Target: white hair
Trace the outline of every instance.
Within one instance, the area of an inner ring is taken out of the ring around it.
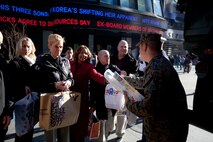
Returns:
[[[118,44],[117,48],[119,48],[123,43],[127,48],[128,50],[128,42],[125,40],[121,40]]]
[[[102,55],[109,54],[109,51],[107,50],[100,50],[98,53],[98,57],[99,59]]]

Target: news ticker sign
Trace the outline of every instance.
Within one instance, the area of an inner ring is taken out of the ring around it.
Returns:
[[[33,7],[40,7],[40,9],[35,9],[30,6],[21,6],[17,4],[16,5],[12,4],[2,3],[0,5],[0,22],[7,23],[19,23],[28,25],[33,26],[45,27],[62,26],[60,25],[67,26],[75,26],[91,28],[111,29],[120,30],[139,32],[152,32],[161,33],[167,28],[167,24],[166,20],[154,17],[138,14],[128,12],[119,10],[115,10],[107,8],[100,7],[92,5],[92,6],[72,4],[64,6],[65,5],[56,5],[48,7],[47,6],[42,8],[38,5],[38,6],[33,5]]]

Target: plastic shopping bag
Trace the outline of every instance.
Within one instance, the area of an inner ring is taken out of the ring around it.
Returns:
[[[16,134],[19,136],[21,136],[32,130],[34,126],[39,120],[39,94],[35,92],[32,92],[20,100],[16,102],[14,107],[15,119],[15,126]]]
[[[104,74],[104,76],[110,84],[118,90],[122,91],[126,91],[127,95],[132,101],[132,102],[139,101],[143,100],[144,97],[133,87],[121,76],[116,72],[113,72],[109,69],[107,69]]]
[[[118,110],[122,110],[125,106],[125,98],[122,91],[120,91],[114,88],[111,84],[107,84],[107,85],[105,89],[105,104],[106,108],[114,109]]]

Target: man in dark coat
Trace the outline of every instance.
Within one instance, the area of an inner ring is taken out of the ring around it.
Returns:
[[[121,70],[126,71],[127,75],[134,74],[136,73],[137,65],[138,65],[136,59],[133,58],[129,53],[129,49],[128,42],[126,40],[122,40],[118,43],[117,50],[118,50],[118,54],[116,56],[112,56],[110,60],[112,60],[109,62],[115,65]],[[123,140],[123,136],[125,133],[126,128],[128,120],[127,122],[126,110],[122,111],[124,110],[117,112],[117,125],[116,130],[117,140],[118,142],[122,142]]]
[[[106,85],[101,84],[91,80],[90,85],[90,100],[91,106],[95,108],[97,117],[100,121],[101,119],[101,132],[99,137],[98,142],[104,142],[107,140],[108,134],[113,129],[114,125],[114,116],[117,110],[111,109],[107,109],[105,105],[105,97],[104,99],[105,89]],[[109,69],[113,72],[115,71],[119,73],[125,73],[126,75],[126,72],[120,70],[116,65],[110,64],[110,56],[108,51],[106,50],[100,50],[98,53],[98,62],[96,68],[96,70],[100,73],[104,75],[104,72],[108,69]]]

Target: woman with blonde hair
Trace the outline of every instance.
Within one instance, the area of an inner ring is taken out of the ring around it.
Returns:
[[[23,37],[25,38],[21,38],[16,45],[16,56],[20,56],[24,54],[23,52],[25,52],[23,46],[23,44],[26,44],[26,41],[30,47],[30,50],[25,57],[29,57],[30,59],[34,60],[35,63],[36,57],[35,53],[36,51],[33,41],[28,37]]]
[[[48,37],[48,43],[49,53],[46,53],[38,57],[35,64],[34,66],[33,64],[33,68],[35,72],[34,75],[36,81],[37,79],[36,91],[43,93],[50,93],[59,92],[63,91],[70,90],[70,87],[73,86],[74,82],[71,71],[70,70],[70,65],[69,61],[66,57],[62,57],[61,54],[63,49],[64,39],[61,35],[57,34],[50,34]],[[62,142],[70,142],[69,137],[69,127],[65,127],[56,129],[53,130],[45,131],[45,141],[48,142],[57,142],[55,141]]]
[[[31,66],[35,63],[36,57],[35,52],[36,50],[34,44],[30,38],[28,37],[23,37],[17,42],[16,47],[16,55],[9,63],[9,87],[13,87],[10,89],[9,88],[9,93],[12,97],[14,101],[15,102],[16,102],[24,97],[31,92],[31,87],[30,89],[29,85],[32,79],[32,74],[30,74],[30,70]],[[26,141],[31,142],[33,138],[33,128],[32,130],[25,134],[21,136],[19,136],[16,134],[15,138],[15,142],[21,142]]]

